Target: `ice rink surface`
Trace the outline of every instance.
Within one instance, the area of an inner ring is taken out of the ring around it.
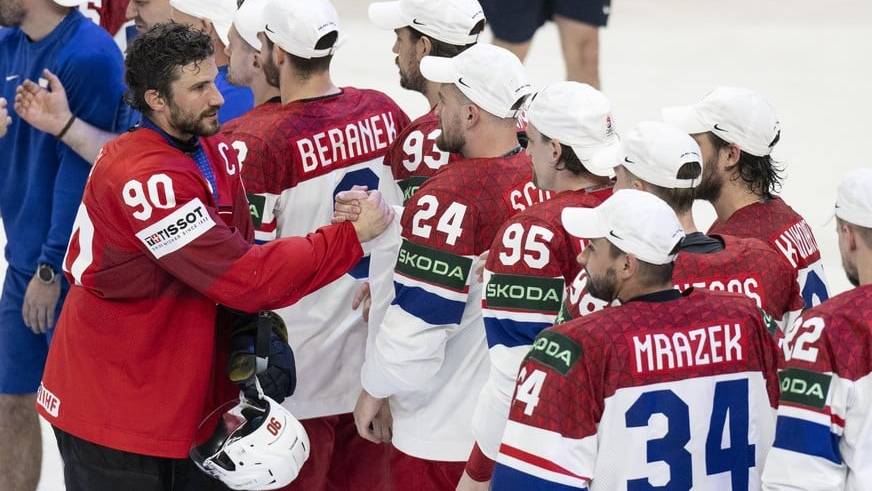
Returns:
[[[784,130],[774,156],[787,167],[782,197],[805,217],[815,231],[824,259],[831,291],[841,292],[849,287],[840,266],[834,223],[830,221],[838,182],[847,171],[861,166],[872,167],[869,134],[872,129],[872,57],[868,51],[872,43],[872,2],[864,0],[613,0],[611,21],[601,38],[601,70],[604,92],[611,98],[619,132],[643,120],[658,119],[661,106],[694,102],[717,85],[738,85],[756,89],[768,96],[777,109]],[[348,38],[333,60],[336,84],[378,89],[392,95],[413,118],[427,110],[423,96],[400,89],[392,52],[393,32],[379,31],[367,23],[365,0],[335,0]],[[556,29],[550,24],[538,32],[527,65],[537,87],[563,79],[564,73]],[[63,490],[61,465],[52,435],[44,431],[45,455],[40,491]],[[699,225],[705,229],[715,215],[707,204],[696,209]]]

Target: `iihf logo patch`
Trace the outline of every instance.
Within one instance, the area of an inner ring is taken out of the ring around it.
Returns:
[[[605,119],[605,123],[606,135],[607,138],[610,138],[614,136],[614,129],[613,120],[611,115],[607,115]]]

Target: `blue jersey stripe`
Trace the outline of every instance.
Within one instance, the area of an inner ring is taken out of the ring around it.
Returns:
[[[491,489],[495,491],[576,491],[580,490],[587,491],[587,487],[578,488],[546,480],[520,471],[500,463],[496,463]]]
[[[826,459],[838,465],[842,464],[842,459],[838,448],[839,437],[831,432],[828,426],[823,425],[800,419],[781,415],[777,418],[776,435],[774,446],[783,449]]]
[[[488,347],[491,348],[497,345],[502,345],[510,348],[520,346],[531,345],[537,336],[542,330],[552,326],[554,324],[539,322],[523,322],[500,318],[485,317],[484,321],[487,337]]]
[[[443,325],[460,324],[466,306],[465,302],[450,300],[419,287],[413,287],[394,282],[396,294],[392,304],[397,305],[405,311],[431,325]]]

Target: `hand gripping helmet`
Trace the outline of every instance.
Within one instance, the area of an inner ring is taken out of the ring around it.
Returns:
[[[201,424],[201,429],[206,431],[206,439],[196,443],[190,452],[190,457],[201,470],[235,490],[272,490],[284,487],[294,480],[309,456],[310,446],[308,437],[301,423],[288,411],[269,397],[253,401],[242,397],[237,401],[232,401],[220,407]],[[214,428],[213,432],[208,431],[210,427]]]

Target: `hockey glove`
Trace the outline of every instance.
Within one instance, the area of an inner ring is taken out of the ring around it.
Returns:
[[[229,366],[229,378],[235,383],[239,384],[246,397],[253,400],[259,399],[259,394],[252,378],[256,375],[264,394],[280,403],[287,397],[293,394],[296,384],[295,362],[293,352],[287,341],[287,330],[280,316],[272,312],[266,311],[256,315],[250,314],[236,313],[231,340],[231,350]]]

